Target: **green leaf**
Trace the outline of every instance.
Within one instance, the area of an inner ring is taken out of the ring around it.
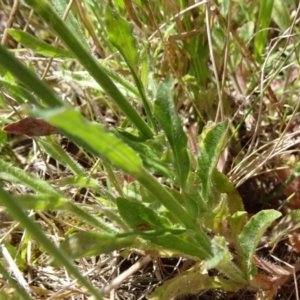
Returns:
[[[215,236],[212,241],[212,246],[213,256],[209,259],[204,262],[203,269],[217,269],[224,274],[231,280],[242,285],[246,284],[247,280],[245,275],[232,261],[232,256],[228,248],[225,238],[222,236]]]
[[[63,70],[59,71],[54,71],[53,74],[59,79],[64,79],[67,83],[71,81],[77,83],[81,87],[85,88],[89,87],[93,89],[103,91],[103,89],[97,82],[88,72],[84,71],[76,71]],[[119,89],[125,96],[130,97],[138,97],[139,94],[136,88],[127,80],[122,76],[105,65],[105,62],[101,62],[101,66],[105,71],[114,81]]]
[[[31,49],[37,53],[43,55],[50,57],[58,57],[73,58],[73,57],[72,53],[67,50],[53,46],[44,42],[41,40],[26,32],[20,30],[14,29],[8,29],[8,33],[18,42],[20,43],[27,48]]]
[[[275,22],[283,32],[288,28],[290,27],[291,23],[291,16],[288,9],[289,5],[285,5],[287,4],[283,1],[281,0],[274,0],[274,4],[272,14],[272,16]]]
[[[262,55],[264,51],[266,45],[266,41],[268,33],[268,29],[270,25],[271,17],[273,8],[274,0],[265,0],[260,2],[260,9],[258,18],[256,26],[256,34],[254,39],[254,43],[255,57],[258,62],[262,62]]]
[[[132,25],[120,16],[116,9],[113,7],[110,1],[106,8],[105,18],[108,34],[109,39],[112,43],[119,51],[125,60],[131,71],[135,82],[138,89],[148,118],[148,122],[152,128],[156,129],[156,125],[153,119],[152,112],[150,108],[149,102],[145,94],[144,88],[142,82],[138,73],[139,68],[138,61],[138,55],[136,41],[132,33],[133,29]]]
[[[6,180],[17,183],[20,183],[39,193],[51,195],[56,197],[60,197],[62,196],[60,192],[59,192],[48,183],[45,181],[41,179],[37,178],[33,176],[21,169],[13,166],[0,158],[0,178]]]
[[[27,90],[19,85],[3,80],[0,79],[0,85],[4,87],[7,92],[17,101],[19,105],[25,105],[23,104],[27,101],[34,105],[35,105],[38,107],[40,104],[36,98]]]
[[[111,234],[107,234],[95,232],[88,232],[80,232],[67,237],[65,241],[61,244],[61,248],[73,258],[73,259],[83,257],[107,253],[131,246],[134,242],[137,236],[128,236],[124,237]]]
[[[124,198],[117,198],[117,204],[119,212],[123,219],[132,229],[137,230],[143,230],[143,228],[149,230],[165,228],[170,228],[170,224],[167,219],[159,215],[158,213],[142,204],[137,202],[134,202]]]
[[[31,71],[22,63],[11,54],[5,47],[0,44],[0,64],[4,69],[8,71],[17,79],[25,85],[28,89],[32,91],[46,103],[50,107],[56,107],[66,105],[58,96],[47,84],[40,80],[40,79],[36,74]],[[36,104],[39,108],[41,105],[37,102],[33,104]]]
[[[56,182],[60,187],[64,187],[68,185],[72,185],[78,187],[82,187],[90,189],[98,193],[104,192],[103,191],[103,187],[99,185],[99,182],[95,179],[92,178],[88,176],[67,176],[69,177],[64,177],[56,180]]]
[[[120,16],[120,15],[110,2],[106,7],[105,18],[108,34],[109,39],[112,43],[120,52],[130,69],[137,73],[138,67],[138,56],[136,42],[132,34],[132,25]]]
[[[252,217],[244,227],[242,231],[238,237],[238,240],[244,256],[244,265],[248,276],[253,275],[252,273],[254,268],[254,266],[251,261],[254,254],[255,254],[256,248],[262,236],[265,232],[268,226],[276,219],[281,216],[281,213],[275,210],[263,210],[258,213]]]
[[[74,15],[72,10],[69,10],[68,13],[67,17],[63,20],[64,23],[69,29],[76,38],[80,41],[81,45],[83,45],[88,51],[89,47],[87,42],[87,38],[84,35],[78,24],[78,23]],[[68,8],[67,9],[67,4],[65,1],[57,0],[51,0],[52,3],[55,10],[60,17],[62,19],[66,12]]]
[[[49,111],[46,113],[40,110],[39,115],[47,120],[63,132],[68,137],[77,144],[85,149],[98,156],[106,159],[111,162],[116,166],[134,177],[142,171],[142,164],[141,160],[134,151],[113,135],[106,130],[102,128],[101,124],[92,123],[84,119],[79,112],[69,109],[63,109],[61,110]],[[74,132],[74,128],[76,128],[76,132]]]
[[[242,211],[244,210],[244,206],[241,198],[237,190],[233,184],[229,181],[228,177],[224,174],[215,169],[214,169],[212,173],[212,182],[214,189],[215,189],[220,193],[226,193],[228,197],[228,207],[231,215],[238,211]]]
[[[37,211],[44,210],[63,210],[67,209],[68,205],[68,201],[64,198],[51,195],[47,194],[42,194],[38,193],[40,194],[30,195],[23,195],[15,196],[14,198],[17,204],[18,203],[23,210],[28,210],[32,209]]]
[[[192,221],[196,223],[197,223],[197,219],[199,216],[199,211],[203,211],[203,207],[199,206],[201,199],[199,199],[199,192],[194,189],[194,194],[190,192],[191,193],[181,193],[170,188],[169,187],[169,191],[177,201],[183,205],[187,210],[189,214]]]
[[[221,285],[214,282],[213,278],[206,274],[201,274],[195,272],[189,273],[178,276],[173,279],[169,280],[160,287],[156,289],[154,293],[149,297],[149,300],[162,300],[177,299],[177,297],[188,294],[198,294],[202,291],[206,290],[211,289],[221,288]]]
[[[203,218],[204,223],[207,228],[216,234],[220,235],[224,235],[224,234],[227,230],[227,220],[230,214],[229,215],[228,203],[228,199],[227,195],[215,195],[214,193],[214,197],[218,198],[218,202],[217,205],[214,205],[213,209],[205,214]]]
[[[235,246],[235,248],[238,252],[242,261],[243,257],[240,245],[238,239],[238,237],[242,230],[246,222],[247,214],[247,212],[243,211],[239,211],[241,212],[237,212],[232,215],[229,220],[232,239]]]
[[[43,150],[53,158],[59,162],[61,164],[72,171],[73,173],[77,175],[81,175],[85,173],[85,169],[72,157],[65,151],[62,148],[56,141],[54,137],[50,136],[45,139],[39,139],[39,143],[41,146]]]
[[[202,185],[202,196],[207,202],[211,204],[213,199],[211,193],[212,183],[211,179],[213,172],[214,168],[215,168],[222,150],[223,143],[228,125],[228,121],[214,125],[210,123],[204,130],[201,135],[200,152],[198,159],[198,169],[197,173],[201,181]]]
[[[205,200],[203,198],[201,192],[201,183],[200,179],[197,175],[197,174],[193,172],[193,173],[190,174],[188,178],[186,190],[182,194],[187,201],[187,206],[190,213],[192,217],[196,219],[198,218],[200,213],[203,213],[208,211],[207,204]],[[192,207],[195,206],[197,207]]]
[[[33,195],[25,195],[13,196],[14,200],[22,209],[27,210],[32,210],[30,209],[37,210],[64,210],[68,212],[73,213],[78,216],[79,216],[79,220],[88,222],[97,228],[106,232],[116,232],[113,228],[109,226],[100,219],[93,216],[93,215],[81,208],[71,202],[68,201],[64,198],[51,195],[47,194],[39,194],[41,193]]]
[[[153,147],[151,147],[145,143],[137,142],[131,140],[124,135],[117,131],[115,131],[117,136],[128,145],[137,153],[138,153],[142,160],[145,167],[152,171],[157,175],[162,175],[171,180],[173,180],[174,175],[171,171],[168,164],[162,161],[162,159],[153,151]]]
[[[172,149],[174,157],[174,162],[178,179],[181,187],[183,190],[185,188],[186,182],[190,169],[190,162],[189,157],[187,151],[187,137],[183,129],[178,115],[175,108],[171,94],[172,83],[172,78],[169,76],[166,80],[159,85],[157,93],[156,100],[154,105],[155,115],[164,131]]]
[[[155,244],[162,246],[166,249],[173,250],[177,255],[181,254],[195,258],[199,258],[203,260],[207,260],[212,256],[211,247],[211,243],[209,239],[205,233],[201,233],[197,234],[191,231],[186,232],[181,234],[173,234],[168,232],[162,235],[158,236],[150,237],[152,236],[146,237]]]

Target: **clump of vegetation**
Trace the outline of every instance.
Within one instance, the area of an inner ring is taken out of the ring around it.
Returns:
[[[0,296],[16,299],[44,298],[48,299],[86,297],[120,299],[287,299],[298,297],[297,281],[299,242],[297,231],[300,223],[298,138],[298,30],[296,26],[299,9],[293,1],[232,2],[186,1],[110,1],[106,4],[97,1],[25,0],[10,6],[10,1],[2,1],[3,37],[0,47],[1,119],[3,129],[0,133],[1,153],[0,161],[1,247],[0,271],[2,275]]]

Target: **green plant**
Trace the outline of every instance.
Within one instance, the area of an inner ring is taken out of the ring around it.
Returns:
[[[184,256],[196,261],[193,266],[178,276],[168,281],[151,295],[149,299],[169,299],[188,293],[197,293],[209,289],[221,289],[225,291],[234,291],[248,287],[262,289],[254,257],[259,241],[273,221],[282,214],[274,209],[262,210],[249,219],[236,188],[224,174],[218,170],[217,163],[226,149],[230,134],[234,137],[232,125],[226,118],[230,111],[224,93],[215,87],[210,92],[219,99],[218,106],[205,107],[209,98],[206,88],[211,76],[208,71],[209,47],[204,41],[205,37],[203,32],[191,43],[184,43],[185,52],[192,56],[190,77],[181,78],[180,61],[175,62],[180,48],[170,48],[175,54],[170,58],[171,72],[162,72],[163,80],[156,86],[153,63],[149,60],[159,57],[159,50],[149,55],[145,46],[139,54],[131,23],[120,17],[125,5],[116,1],[115,7],[111,2],[106,6],[105,23],[108,38],[105,42],[108,48],[118,50],[120,55],[118,64],[130,74],[130,79],[125,79],[113,70],[113,63],[100,62],[91,52],[72,13],[65,23],[54,10],[61,14],[65,7],[59,2],[24,0],[47,24],[68,50],[46,44],[19,30],[12,29],[8,31],[14,39],[38,53],[52,57],[63,57],[65,65],[72,59],[81,66],[78,74],[65,71],[56,71],[56,76],[65,80],[71,77],[80,86],[97,86],[97,90],[116,114],[124,115],[119,127],[109,129],[98,122],[93,122],[92,103],[88,103],[88,112],[85,116],[66,102],[50,87],[34,73],[32,64],[25,66],[4,47],[0,45],[1,84],[19,104],[30,103],[36,107],[27,113],[47,121],[86,152],[93,164],[91,172],[82,168],[58,146],[54,137],[34,138],[43,150],[69,169],[72,174],[55,185],[31,175],[0,158],[0,178],[8,182],[25,185],[32,192],[25,195],[14,195],[7,192],[2,186],[0,190],[0,202],[14,220],[19,222],[53,259],[54,263],[62,265],[98,299],[102,297],[94,286],[80,273],[71,260],[87,256],[107,253],[125,248],[145,251],[155,257],[161,257],[166,250],[173,256]],[[70,234],[66,233],[63,241],[57,248],[25,212],[25,210],[67,212],[73,214],[87,229]],[[195,137],[196,150],[192,153],[188,144],[188,135],[184,130],[178,112],[185,96],[193,104],[202,130],[201,135]],[[89,188],[94,199],[100,205],[89,208],[70,201],[70,197],[59,189],[70,185]],[[255,38],[255,57],[259,63],[266,37],[264,33]],[[212,33],[217,45],[227,28],[223,24]],[[106,174],[106,185],[101,185],[96,176],[97,170]],[[204,124],[203,119],[218,115],[220,109],[220,121]],[[231,65],[241,60],[243,56],[239,53],[232,57]],[[164,34],[166,39],[174,33],[171,24]],[[91,1],[88,8],[95,11],[100,4]],[[184,15],[184,23],[187,28],[192,27],[191,20]],[[171,46],[162,40],[158,49]],[[265,29],[270,19],[260,21]],[[206,25],[203,18],[199,25],[204,30]],[[218,60],[213,74],[218,74]],[[216,270],[215,275],[209,275],[208,270]],[[175,82],[181,86],[177,91],[174,87]],[[110,219],[110,224],[104,223],[104,218]],[[126,180],[123,174],[129,175],[131,180]],[[262,6],[260,16],[266,8]],[[195,104],[196,98],[200,104]]]

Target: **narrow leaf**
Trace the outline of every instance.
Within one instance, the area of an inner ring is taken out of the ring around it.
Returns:
[[[37,178],[33,176],[21,169],[13,166],[0,158],[0,178],[11,181],[12,182],[20,183],[39,193],[46,194],[58,197],[62,196],[61,195],[61,194],[49,184],[45,181],[41,179]]]
[[[63,210],[74,214],[79,217],[80,222],[85,221],[91,224],[97,228],[106,232],[112,232],[116,231],[111,227],[106,224],[100,219],[93,216],[93,215],[81,208],[71,202],[68,201],[64,198],[46,194],[40,194],[31,195],[22,195],[13,197],[14,201],[24,210],[37,210],[35,211],[42,210]]]
[[[39,227],[23,210],[16,202],[14,198],[6,192],[0,187],[0,204],[5,207],[7,211],[14,220],[20,222],[20,225],[27,229],[28,231],[35,239],[47,252],[50,255],[55,258],[55,262],[59,264],[64,266],[68,272],[76,278],[82,285],[86,287],[88,291],[98,299],[102,299],[97,290],[93,286],[81,273],[75,266],[68,256],[65,252],[58,249],[54,244],[42,231]]]
[[[76,36],[79,41],[80,41],[81,45],[87,49],[88,50],[89,48],[86,37],[84,35],[74,15],[72,10],[69,10],[68,13],[67,17],[63,20],[64,24],[67,26],[74,36]],[[67,10],[67,4],[65,1],[57,0],[51,0],[52,3],[55,10],[62,20]]]
[[[145,91],[142,82],[138,73],[139,69],[138,60],[138,55],[136,43],[137,43],[133,35],[133,28],[131,24],[121,17],[117,10],[113,7],[110,1],[106,8],[105,18],[108,34],[109,39],[112,43],[119,51],[125,60],[127,64],[130,69],[136,85],[138,89],[143,102],[144,108],[146,112],[148,118],[148,122],[152,128],[156,128],[156,125],[153,119],[152,112],[150,108],[149,102],[145,94]]]
[[[135,109],[123,95],[101,66],[86,47],[78,40],[77,36],[73,34],[63,21],[55,12],[48,2],[44,0],[24,0],[25,3],[34,9],[60,38],[83,66],[93,77],[97,82],[119,107],[124,113],[133,123],[144,137],[151,138],[153,135],[152,131],[147,124]],[[1,62],[1,51],[0,53],[0,64]]]
[[[212,183],[215,189],[220,193],[226,193],[228,196],[228,207],[231,215],[239,211],[243,211],[244,209],[243,203],[241,198],[237,190],[233,184],[231,183],[226,175],[220,172],[216,169],[214,169],[212,173]]]
[[[202,194],[204,199],[210,204],[212,200],[211,187],[211,178],[214,168],[215,168],[222,150],[222,147],[226,132],[228,124],[228,122],[224,122],[216,125],[209,124],[208,127],[206,127],[201,136],[202,140],[200,146],[200,155],[198,158],[198,164],[199,168],[197,172],[202,184]]]
[[[244,227],[238,238],[240,246],[244,255],[244,260],[246,271],[249,277],[252,273],[253,265],[251,260],[254,254],[257,246],[262,236],[265,232],[268,226],[276,219],[281,216],[281,213],[275,210],[263,210],[258,213],[252,217]]]
[[[189,157],[187,151],[187,137],[183,129],[178,115],[175,108],[171,94],[172,80],[170,76],[165,81],[160,84],[158,89],[155,103],[154,107],[155,115],[164,131],[172,149],[174,157],[174,162],[178,179],[181,187],[183,190],[185,187],[187,178],[189,173],[190,167],[190,162]]]
[[[104,187],[101,185],[99,185],[99,182],[95,179],[92,178],[88,176],[67,176],[69,177],[64,177],[56,180],[56,182],[59,186],[63,187],[67,185],[72,185],[78,187],[87,188],[99,193],[103,192]]]
[[[293,210],[287,213],[278,223],[272,230],[270,234],[268,245],[272,246],[273,245],[279,241],[284,237],[293,232],[298,232],[295,230],[299,230],[300,224],[300,211],[299,209],[297,210]]]
[[[215,236],[212,241],[212,246],[213,256],[209,259],[204,262],[203,268],[208,269],[213,269],[211,268],[217,269],[224,274],[231,280],[237,283],[246,284],[247,282],[245,274],[232,262],[232,256],[229,251],[227,243],[224,237],[220,236]]]
[[[88,72],[84,71],[76,71],[62,70],[60,71],[54,71],[53,74],[59,79],[65,80],[67,82],[75,82],[81,87],[85,88],[89,87],[93,89],[103,91],[103,89],[97,82]],[[101,66],[105,71],[113,80],[117,86],[123,94],[129,97],[134,97],[134,98],[139,96],[137,89],[127,80],[122,76],[105,65],[105,62],[101,62]]]
[[[54,141],[52,143],[50,139],[46,140],[42,139],[39,139],[39,143],[41,146],[43,150],[53,158],[59,162],[61,164],[72,171],[75,174],[79,176],[84,174],[85,173],[85,169],[71,156],[63,150],[59,144]]]
[[[32,91],[46,103],[49,107],[57,107],[65,105],[63,102],[54,91],[54,90],[50,88],[47,84],[40,80],[36,74],[31,71],[22,63],[11,54],[5,47],[0,44],[0,64],[3,68],[11,73],[17,79],[25,85],[28,89]]]
[[[73,57],[72,53],[67,50],[53,46],[47,43],[46,43],[30,34],[26,32],[20,30],[14,29],[8,29],[9,34],[18,42],[24,46],[25,47],[31,49],[36,53],[50,57],[58,57],[71,58]]]
[[[235,248],[239,253],[241,249],[238,241],[238,237],[242,230],[246,222],[247,214],[247,212],[243,211],[239,211],[241,212],[237,212],[232,215],[229,220],[232,239],[235,246]]]
[[[31,210],[31,209],[36,211],[43,210],[62,210],[67,209],[68,205],[68,201],[64,198],[51,195],[47,194],[42,194],[38,193],[40,194],[30,195],[25,195],[15,196],[14,198],[16,202],[17,203],[25,210]]]
[[[131,246],[133,244],[136,237],[132,236],[121,237],[114,235],[110,234],[106,234],[95,232],[80,232],[70,236],[61,244],[61,248],[73,258],[77,258],[108,253],[127,247]]]
[[[117,136],[134,150],[138,153],[142,160],[145,167],[152,171],[157,175],[162,175],[171,180],[173,180],[174,173],[171,171],[168,164],[162,161],[162,159],[153,151],[154,149],[145,143],[133,141],[116,131]]]
[[[254,43],[255,57],[258,62],[262,62],[262,55],[265,48],[267,36],[268,34],[268,29],[270,25],[271,17],[273,8],[274,0],[265,0],[260,2],[260,9],[256,26],[256,34],[254,39]]]
[[[274,4],[273,8],[272,17],[282,31],[283,32],[290,26],[291,22],[291,16],[288,8],[288,4],[287,6],[286,3],[280,0],[274,0]]]
[[[169,280],[160,287],[156,289],[154,293],[149,297],[149,300],[163,300],[176,299],[187,294],[198,294],[202,291],[206,290],[211,289],[221,288],[221,285],[214,282],[213,278],[206,274],[201,274],[193,272],[178,276],[173,279]]]
[[[63,109],[61,110],[49,111],[45,113],[41,111],[40,114],[59,129],[63,133],[78,145],[100,157],[105,158],[119,168],[133,176],[139,174],[143,169],[141,160],[134,151],[113,135],[106,130],[102,128],[100,124],[91,123],[83,118],[80,113],[69,109]]]
[[[37,100],[28,90],[21,86],[5,80],[0,79],[0,85],[4,87],[9,94],[17,101],[19,105],[25,105],[23,104],[27,101],[32,104],[38,107],[40,104]]]
[[[120,16],[120,15],[112,5],[110,2],[106,7],[105,18],[108,34],[109,39],[115,47],[119,50],[129,67],[136,72],[138,64],[138,55],[137,51],[136,42],[132,34],[132,25]]]

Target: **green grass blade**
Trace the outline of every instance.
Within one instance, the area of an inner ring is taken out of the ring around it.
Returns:
[[[0,178],[14,182],[23,184],[33,190],[40,193],[59,197],[63,196],[58,191],[45,181],[41,179],[35,177],[26,172],[19,168],[13,166],[0,158]]]
[[[46,103],[49,107],[61,106],[65,104],[50,87],[39,79],[37,75],[36,75],[25,66],[10,53],[4,46],[0,45],[0,65],[6,70],[13,74],[13,76],[25,85],[28,89],[32,91]],[[36,101],[34,104],[37,105]]]
[[[260,2],[260,9],[258,18],[256,26],[256,31],[257,33],[254,40],[255,56],[255,57],[258,62],[262,62],[262,55],[264,51],[266,43],[266,41],[268,33],[268,29],[267,29],[270,25],[274,1],[275,0],[265,0]]]
[[[27,48],[31,49],[37,53],[43,55],[50,57],[56,57],[73,58],[73,56],[71,52],[67,50],[53,46],[41,40],[26,32],[20,30],[14,29],[9,29],[8,31],[11,36],[18,42]]]
[[[126,237],[110,234],[106,234],[95,232],[79,232],[74,234],[69,237],[61,244],[61,248],[73,258],[77,258],[87,256],[97,255],[107,253],[114,251],[119,250],[126,247],[129,247],[133,244],[136,237],[132,235],[130,236],[124,236]]]
[[[4,80],[0,79],[0,85],[4,87],[7,92],[16,100],[19,105],[24,105],[26,101],[27,101],[36,106],[39,106],[40,104],[38,100],[27,90],[19,85],[18,85],[13,82],[9,82],[6,80]]]
[[[75,277],[82,285],[86,287],[88,291],[98,299],[102,299],[98,292],[73,264],[66,253],[56,247],[46,236],[39,228],[39,226],[32,220],[31,220],[15,201],[16,200],[12,197],[0,187],[0,201],[1,205],[5,207],[7,211],[13,219],[19,222],[22,226],[28,230],[28,231],[35,239],[37,241],[45,248],[47,252],[55,258],[56,263],[65,267],[67,271]]]
[[[22,209],[27,210],[37,210],[35,211],[44,210],[63,210],[74,214],[79,217],[80,222],[85,221],[93,225],[102,231],[112,233],[116,231],[113,228],[101,221],[101,219],[95,217],[90,213],[88,212],[62,197],[59,197],[47,194],[39,194],[32,195],[20,195],[14,197],[15,201]]]
[[[43,0],[25,0],[25,3],[33,8],[43,19],[60,38],[79,61],[94,78],[103,89],[115,102],[136,127],[145,138],[152,138],[153,134],[151,130],[147,124],[120,91],[102,68],[101,66],[86,48],[78,40],[69,29],[64,22],[54,11],[47,1]]]
[[[55,142],[57,141],[51,142],[52,137],[48,137],[48,139],[47,140],[43,139],[39,139],[39,143],[41,146],[43,150],[53,158],[59,162],[61,164],[72,171],[75,174],[79,176],[80,175],[84,175],[82,174],[86,173],[84,168],[72,157],[63,150],[60,145]]]
[[[64,20],[64,22],[74,36],[78,37],[77,38],[84,47],[88,50],[89,48],[87,41],[87,40],[78,24],[78,23],[74,15],[72,10],[69,10],[67,16]],[[62,19],[65,14],[67,9],[67,2],[60,0],[51,0],[52,3],[54,8],[57,13]]]
[[[30,300],[32,299],[21,285],[19,285],[17,281],[11,277],[11,276],[7,270],[3,267],[1,263],[0,264],[0,273],[3,277],[10,285],[18,294],[18,295],[22,297],[22,298],[19,299]],[[7,297],[7,299],[13,299],[15,298],[11,298],[11,294],[10,296],[6,295]],[[0,293],[0,297],[3,296],[3,293],[1,296],[1,291]]]
[[[101,124],[95,124],[87,121],[82,117],[80,113],[70,109],[65,109],[63,110],[55,110],[50,112],[44,113],[41,111],[40,116],[46,119],[55,126],[63,133],[73,141],[80,146],[94,154],[102,157],[114,163],[114,165],[131,175],[135,176],[141,172],[143,168],[141,160],[134,151],[114,136],[101,127]],[[74,131],[75,127],[77,131]]]

